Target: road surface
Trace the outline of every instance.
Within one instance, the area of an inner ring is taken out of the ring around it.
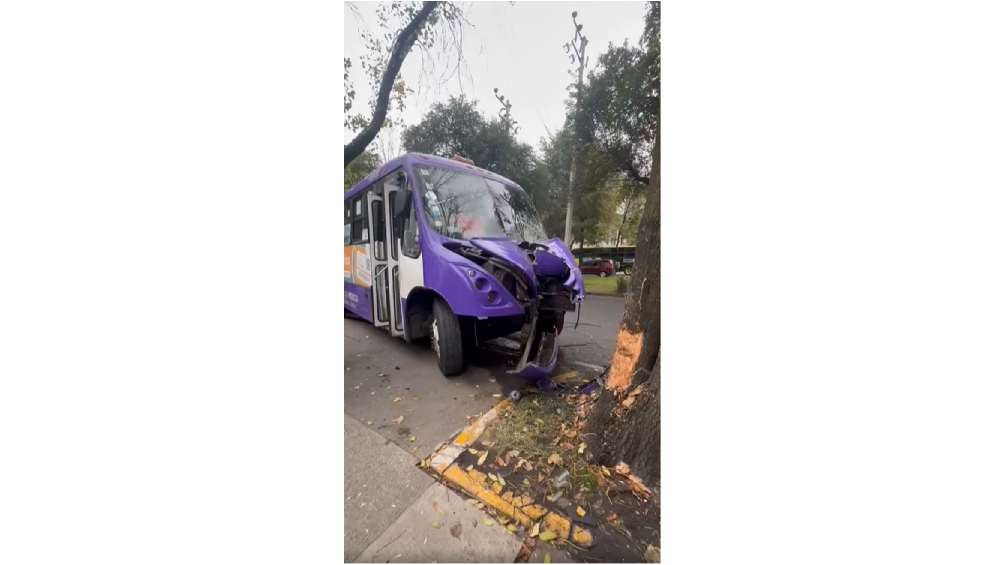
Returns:
[[[446,379],[439,371],[433,352],[426,346],[408,344],[356,319],[344,320],[345,333],[346,499],[346,560],[405,561],[498,560],[519,548],[518,540],[500,528],[476,528],[468,515],[471,508],[458,496],[451,496],[414,464],[470,421],[496,403],[522,381],[506,373],[506,357],[489,350],[479,350],[463,375]],[[571,368],[594,374],[609,363],[623,310],[623,298],[591,295],[585,299],[577,329],[574,313],[566,316],[565,329],[560,338],[559,370]],[[433,522],[453,520],[465,526],[460,536],[427,536]]]

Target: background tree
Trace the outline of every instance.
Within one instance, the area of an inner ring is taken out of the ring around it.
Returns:
[[[449,157],[455,154],[472,159],[477,166],[493,171],[514,181],[526,190],[538,205],[545,201],[539,199],[544,177],[536,170],[540,165],[531,145],[518,141],[514,136],[510,124],[504,123],[502,118],[487,119],[479,110],[476,102],[463,96],[451,97],[447,102],[434,104],[419,123],[406,129],[401,137],[404,150]]]
[[[344,170],[344,190],[347,190],[366,176],[375,169],[382,164],[380,156],[369,150],[367,150],[351,162]]]
[[[615,349],[604,385],[588,416],[585,427],[591,451],[600,463],[611,465],[624,461],[644,481],[655,482],[659,480],[660,439],[659,428],[660,407],[659,402],[660,378],[654,369],[659,357],[660,343],[659,285],[660,279],[660,259],[659,216],[660,194],[659,124],[656,110],[652,127],[653,145],[649,156],[650,170],[645,206],[638,230],[636,259]],[[659,5],[650,2],[642,43],[647,51],[646,55],[658,64],[659,26]]]
[[[597,69],[589,73],[589,80],[582,92],[582,117],[590,121],[581,130],[587,141],[597,143],[616,162],[618,167],[637,182],[647,185],[652,151],[658,123],[660,92],[660,60],[659,29],[660,7],[658,3],[650,3],[646,17],[646,24],[639,47],[628,46],[627,42],[619,46],[610,45],[597,59]]]

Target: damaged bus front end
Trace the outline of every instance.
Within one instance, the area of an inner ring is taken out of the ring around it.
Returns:
[[[530,197],[512,181],[471,165],[439,158],[417,159],[411,169],[420,216],[417,223],[424,270],[421,287],[410,290],[402,306],[407,324],[405,339],[429,336],[446,375],[442,355],[451,354],[443,329],[452,326],[451,320],[442,318],[443,305],[435,313],[427,306],[429,299],[442,302],[456,316],[466,354],[490,340],[508,335],[520,342],[511,372],[531,381],[546,379],[554,370],[558,355],[558,339],[567,313],[575,312],[585,296],[582,275],[570,250],[559,238],[547,238]]]
[[[559,238],[538,242],[515,242],[511,240],[474,238],[466,244],[447,244],[447,248],[468,259],[497,281],[503,289],[523,310],[522,316],[517,316],[520,347],[517,364],[513,372],[528,380],[537,380],[547,377],[555,368],[558,352],[557,336],[563,330],[565,314],[576,310],[584,295],[582,278],[571,253]],[[477,337],[487,340],[498,336],[489,327],[494,324],[478,321],[474,325]]]

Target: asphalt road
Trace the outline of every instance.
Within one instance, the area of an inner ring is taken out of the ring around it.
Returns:
[[[406,511],[410,504],[419,499],[432,481],[413,465],[469,422],[495,404],[512,389],[522,385],[520,379],[507,374],[507,356],[489,349],[477,351],[464,374],[449,379],[440,374],[434,354],[428,346],[410,345],[360,320],[345,319],[346,494],[346,559],[354,560]],[[571,368],[594,374],[609,363],[623,310],[623,298],[589,295],[585,300],[577,329],[574,314],[566,316],[565,330],[560,337],[559,371]],[[379,465],[380,471],[367,471]]]

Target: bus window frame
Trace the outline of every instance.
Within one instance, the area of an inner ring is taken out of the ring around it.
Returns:
[[[369,213],[367,199],[367,195],[372,189],[372,185],[349,199],[349,204],[351,209],[350,232],[350,245],[356,245],[369,243],[370,239],[369,228]],[[357,214],[357,202],[360,203],[362,214]],[[356,234],[356,228],[357,224],[361,226],[358,237]]]

